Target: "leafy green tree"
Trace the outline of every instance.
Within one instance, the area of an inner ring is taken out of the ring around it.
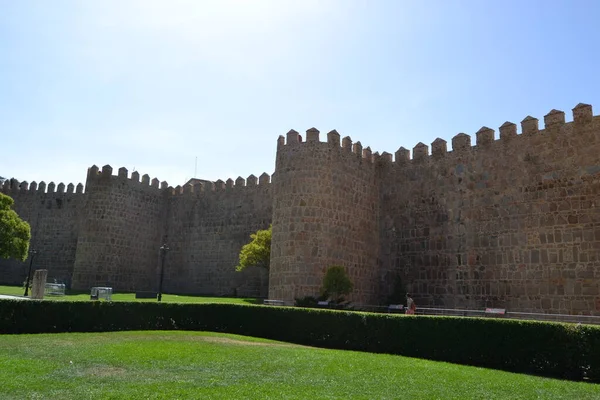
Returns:
[[[346,272],[343,266],[330,266],[327,270],[324,277],[322,291],[324,297],[330,298],[335,302],[339,302],[343,301],[342,296],[350,294],[353,289],[353,284]]]
[[[243,271],[246,267],[255,266],[262,267],[269,270],[270,264],[270,256],[271,244],[272,228],[270,225],[269,228],[265,230],[258,230],[257,232],[250,235],[251,241],[242,247],[239,256],[239,265],[235,266],[237,271]]]
[[[14,201],[11,197],[0,193],[0,257],[5,258],[13,258],[23,261],[27,258],[30,240],[31,239],[30,226],[27,222],[23,221],[12,208]]]

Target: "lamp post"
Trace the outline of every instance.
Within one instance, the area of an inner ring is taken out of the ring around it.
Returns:
[[[162,289],[164,274],[164,265],[165,261],[166,253],[170,250],[167,244],[163,244],[160,248],[161,256],[161,264],[160,277],[159,284],[158,295],[157,299],[160,303],[162,299]]]
[[[37,252],[37,251],[32,249],[32,250],[29,251],[30,256],[30,260],[27,278],[25,288],[24,296],[28,296],[29,287],[31,271],[32,267],[33,260]]]

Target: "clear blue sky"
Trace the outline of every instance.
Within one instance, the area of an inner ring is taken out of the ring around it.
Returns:
[[[518,123],[528,114],[541,119],[553,108],[564,110],[571,121],[571,109],[579,102],[592,104],[600,112],[600,2],[595,0],[445,1],[340,1],[118,0],[86,1],[0,0],[0,175],[29,181],[84,182],[88,166],[111,164],[115,170],[122,166],[169,182],[173,187],[192,177],[197,156],[197,178],[216,180],[273,172],[277,137],[292,128],[302,133],[314,125],[324,135],[333,128],[376,151],[393,153],[401,146],[412,149],[419,141],[429,144],[438,136],[449,141],[458,132],[473,134],[483,125],[496,129],[506,120]]]

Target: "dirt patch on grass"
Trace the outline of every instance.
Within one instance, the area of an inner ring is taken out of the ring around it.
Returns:
[[[179,335],[175,334],[171,335],[168,334],[164,335],[145,335],[128,335],[126,340],[130,341],[149,340],[188,342],[206,342],[219,344],[256,346],[267,347],[280,347],[284,348],[295,347],[300,347],[307,348],[310,347],[291,343],[252,341],[248,341],[226,337],[216,336],[192,335]]]
[[[172,334],[165,333],[167,334],[153,335],[155,334],[146,335],[142,333],[136,334],[129,333],[124,336],[120,337],[119,341],[127,342],[144,341],[159,341],[182,342],[206,342],[220,344],[225,344],[243,346],[277,347],[293,347],[312,348],[309,346],[304,346],[299,344],[280,342],[267,342],[248,340],[238,339],[220,336],[191,335],[183,334],[180,335],[176,333]]]
[[[253,346],[276,347],[305,347],[303,346],[294,344],[280,343],[259,342],[238,340],[225,337],[205,336],[197,336],[192,339],[196,340],[222,344],[243,345]]]

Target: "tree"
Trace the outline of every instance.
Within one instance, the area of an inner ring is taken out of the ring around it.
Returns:
[[[239,256],[239,265],[235,267],[237,271],[243,271],[246,267],[255,266],[262,267],[269,270],[270,262],[271,239],[272,233],[272,228],[270,225],[269,228],[265,230],[258,230],[257,232],[250,235],[251,241],[242,247]]]
[[[344,300],[341,296],[351,293],[353,289],[353,283],[347,275],[343,266],[330,266],[327,270],[324,277],[322,292],[324,297],[327,298],[331,297],[333,301],[338,303]]]
[[[5,258],[13,258],[23,261],[27,258],[30,240],[31,239],[30,226],[27,222],[23,221],[12,208],[14,201],[11,197],[0,193],[0,257]]]

